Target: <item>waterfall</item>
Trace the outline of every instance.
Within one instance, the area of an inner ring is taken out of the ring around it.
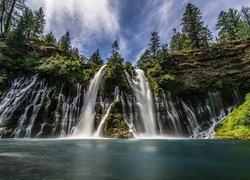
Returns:
[[[134,108],[134,100],[133,96],[126,94],[121,96],[122,108],[123,118],[128,126],[131,133],[133,133],[134,137],[136,136],[136,129],[134,120],[138,120],[138,113],[137,108]]]
[[[60,137],[64,137],[71,133],[72,125],[76,120],[78,118],[80,101],[81,95],[81,85],[79,84],[77,84],[77,93],[76,97],[73,98],[73,101],[70,95],[67,99],[63,94],[60,94],[62,102],[62,112],[61,117],[62,117],[60,125]]]
[[[99,88],[100,86],[101,80],[103,76],[103,73],[106,68],[106,65],[104,65],[97,73],[93,79],[91,80],[89,88],[84,97],[84,102],[83,109],[81,114],[79,123],[75,128],[73,134],[73,136],[80,137],[91,137],[93,134],[95,113],[95,106]]]
[[[31,91],[37,80],[37,76],[33,76],[33,77],[29,79],[23,78],[19,78],[14,80],[10,89],[3,97],[1,102],[0,103],[0,127],[3,127],[7,125],[6,123],[10,120],[13,114],[13,113],[20,105],[24,100],[24,97],[28,95]]]
[[[31,137],[32,129],[33,127],[39,111],[44,104],[48,104],[50,100],[51,99],[46,98],[50,93],[52,89],[50,89],[43,83],[45,82],[41,82],[37,83],[32,91],[30,98],[28,95],[26,98],[27,103],[24,112],[19,119],[17,125],[16,129],[14,130],[15,138],[18,138],[22,132],[24,133],[24,137],[27,138]]]
[[[129,74],[126,71],[126,76],[129,83],[136,97],[136,101],[137,105],[138,106],[140,111],[140,115],[142,119],[144,128],[144,133],[140,132],[139,136],[143,136],[150,137],[155,136],[157,135],[156,122],[154,106],[153,100],[153,96],[147,79],[143,71],[138,69],[135,70],[136,76],[131,78]]]
[[[208,92],[208,97],[206,101],[206,105],[202,111],[207,113],[209,116],[209,122],[207,122],[209,126],[210,127],[204,130],[202,127],[202,124],[194,129],[191,137],[194,138],[210,138],[214,136],[216,126],[220,124],[226,117],[229,113],[239,105],[241,101],[241,98],[239,92],[237,88],[232,88],[231,90],[230,88],[232,98],[233,100],[233,104],[225,106],[220,92],[218,91],[212,92]]]
[[[118,101],[119,101],[119,87],[116,87],[115,90],[115,99],[113,103],[111,103],[107,111],[103,117],[102,118],[96,131],[94,134],[94,137],[102,137],[102,132],[104,124],[106,120],[107,119],[110,112],[114,103]]]
[[[174,103],[170,92],[168,92],[166,96],[163,92],[162,94],[163,98],[163,102],[165,106],[165,110],[167,113],[167,119],[168,117],[171,121],[171,123],[173,127],[174,132],[178,135],[181,135],[182,133],[180,118],[176,105]]]

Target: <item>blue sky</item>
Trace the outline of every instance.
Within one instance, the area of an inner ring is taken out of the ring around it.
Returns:
[[[121,52],[125,59],[135,63],[142,53],[148,46],[151,32],[157,31],[161,37],[161,43],[168,43],[172,36],[172,30],[176,28],[181,31],[180,22],[187,3],[192,3],[199,7],[203,14],[203,19],[206,25],[208,25],[214,34],[217,35],[215,27],[216,22],[219,12],[231,8],[235,8],[240,10],[242,6],[250,6],[250,0],[28,0],[28,5],[33,9],[37,9],[41,6],[43,6],[47,23],[45,30],[47,32],[52,31],[56,36],[58,38],[68,30],[71,32],[72,44],[80,49],[82,53],[88,57],[98,48],[100,49],[103,59],[105,59],[110,55],[111,49],[111,45],[114,40],[118,40],[120,44]]]

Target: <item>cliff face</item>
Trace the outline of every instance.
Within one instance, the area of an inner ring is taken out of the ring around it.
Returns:
[[[249,92],[250,86],[250,44],[247,43],[243,44],[236,43],[228,45],[219,46],[204,50],[195,51],[172,55],[168,56],[167,59],[161,59],[151,63],[147,68],[145,73],[148,77],[151,87],[157,96],[152,100],[154,105],[152,112],[155,113],[157,122],[156,127],[157,131],[164,134],[189,136],[195,133],[198,134],[207,130],[209,135],[211,124],[215,126],[218,121],[229,113],[229,108],[234,108],[240,104],[241,100],[237,87],[244,92]],[[0,94],[7,91],[6,95],[1,98],[0,105],[0,136],[5,137],[64,137],[72,133],[72,127],[78,124],[84,102],[89,100],[84,98],[84,92],[86,93],[84,85],[76,84],[72,86],[66,84],[62,81],[50,82],[55,80],[46,76],[31,77],[21,78],[22,74],[13,77],[5,75],[3,72],[0,78]],[[112,66],[118,62],[114,62],[108,66],[109,70],[102,79],[99,91],[99,96],[95,108],[95,131],[106,112],[108,108],[104,107],[106,101],[110,105],[114,99],[114,91],[116,86],[120,88],[120,101],[112,106],[109,115],[103,125],[103,136],[117,138],[129,138],[133,136],[131,132],[144,132],[144,128],[139,108],[130,84],[126,78],[123,66],[121,62],[118,67]],[[128,75],[136,86],[141,82],[147,81],[136,77],[135,72]],[[4,97],[11,99],[6,96],[13,98],[8,106],[3,101]],[[33,86],[30,86],[29,79],[35,79]],[[15,91],[8,91],[10,84]],[[83,84],[88,84],[89,81],[85,80]],[[14,99],[19,100],[13,105]],[[27,89],[23,95],[22,89]],[[12,105],[14,110],[9,109]],[[138,92],[142,89],[138,87]]]
[[[160,61],[160,65],[162,70],[156,77],[165,74],[170,74],[176,76],[182,85],[186,89],[200,89],[221,88],[227,86],[237,85],[244,89],[249,89],[250,85],[250,43],[235,43],[231,44],[218,46],[204,50],[200,50],[178,54],[172,55],[166,59]]]

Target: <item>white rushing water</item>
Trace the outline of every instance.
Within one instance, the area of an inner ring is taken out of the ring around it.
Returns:
[[[83,109],[81,114],[79,123],[75,128],[73,134],[74,137],[81,138],[88,138],[93,136],[94,122],[95,114],[96,114],[95,110],[95,106],[99,88],[100,86],[101,80],[103,76],[103,73],[106,68],[106,65],[104,65],[97,73],[93,79],[91,80],[89,88],[84,97],[84,102]]]
[[[151,90],[147,79],[143,71],[138,69],[135,70],[136,76],[131,78],[127,72],[126,74],[127,78],[131,87],[133,90],[135,97],[136,95],[137,106],[139,107],[140,113],[143,123],[145,132],[140,132],[140,134],[136,134],[140,137],[150,137],[155,136],[157,135],[156,122],[155,112],[154,108],[152,91]]]
[[[21,78],[17,78],[13,83],[9,91],[3,97],[1,102],[0,103],[0,127],[3,126],[1,127],[5,126],[8,121],[9,120],[10,120],[13,114],[13,113],[24,100],[25,96],[31,92],[32,88],[35,84],[37,80],[37,76],[33,76],[33,77],[29,79]]]

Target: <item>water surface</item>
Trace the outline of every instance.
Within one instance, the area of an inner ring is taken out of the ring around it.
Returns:
[[[209,140],[0,140],[0,179],[68,179],[72,180],[77,179],[144,179],[186,179],[207,179],[248,180],[250,176],[250,142]]]

